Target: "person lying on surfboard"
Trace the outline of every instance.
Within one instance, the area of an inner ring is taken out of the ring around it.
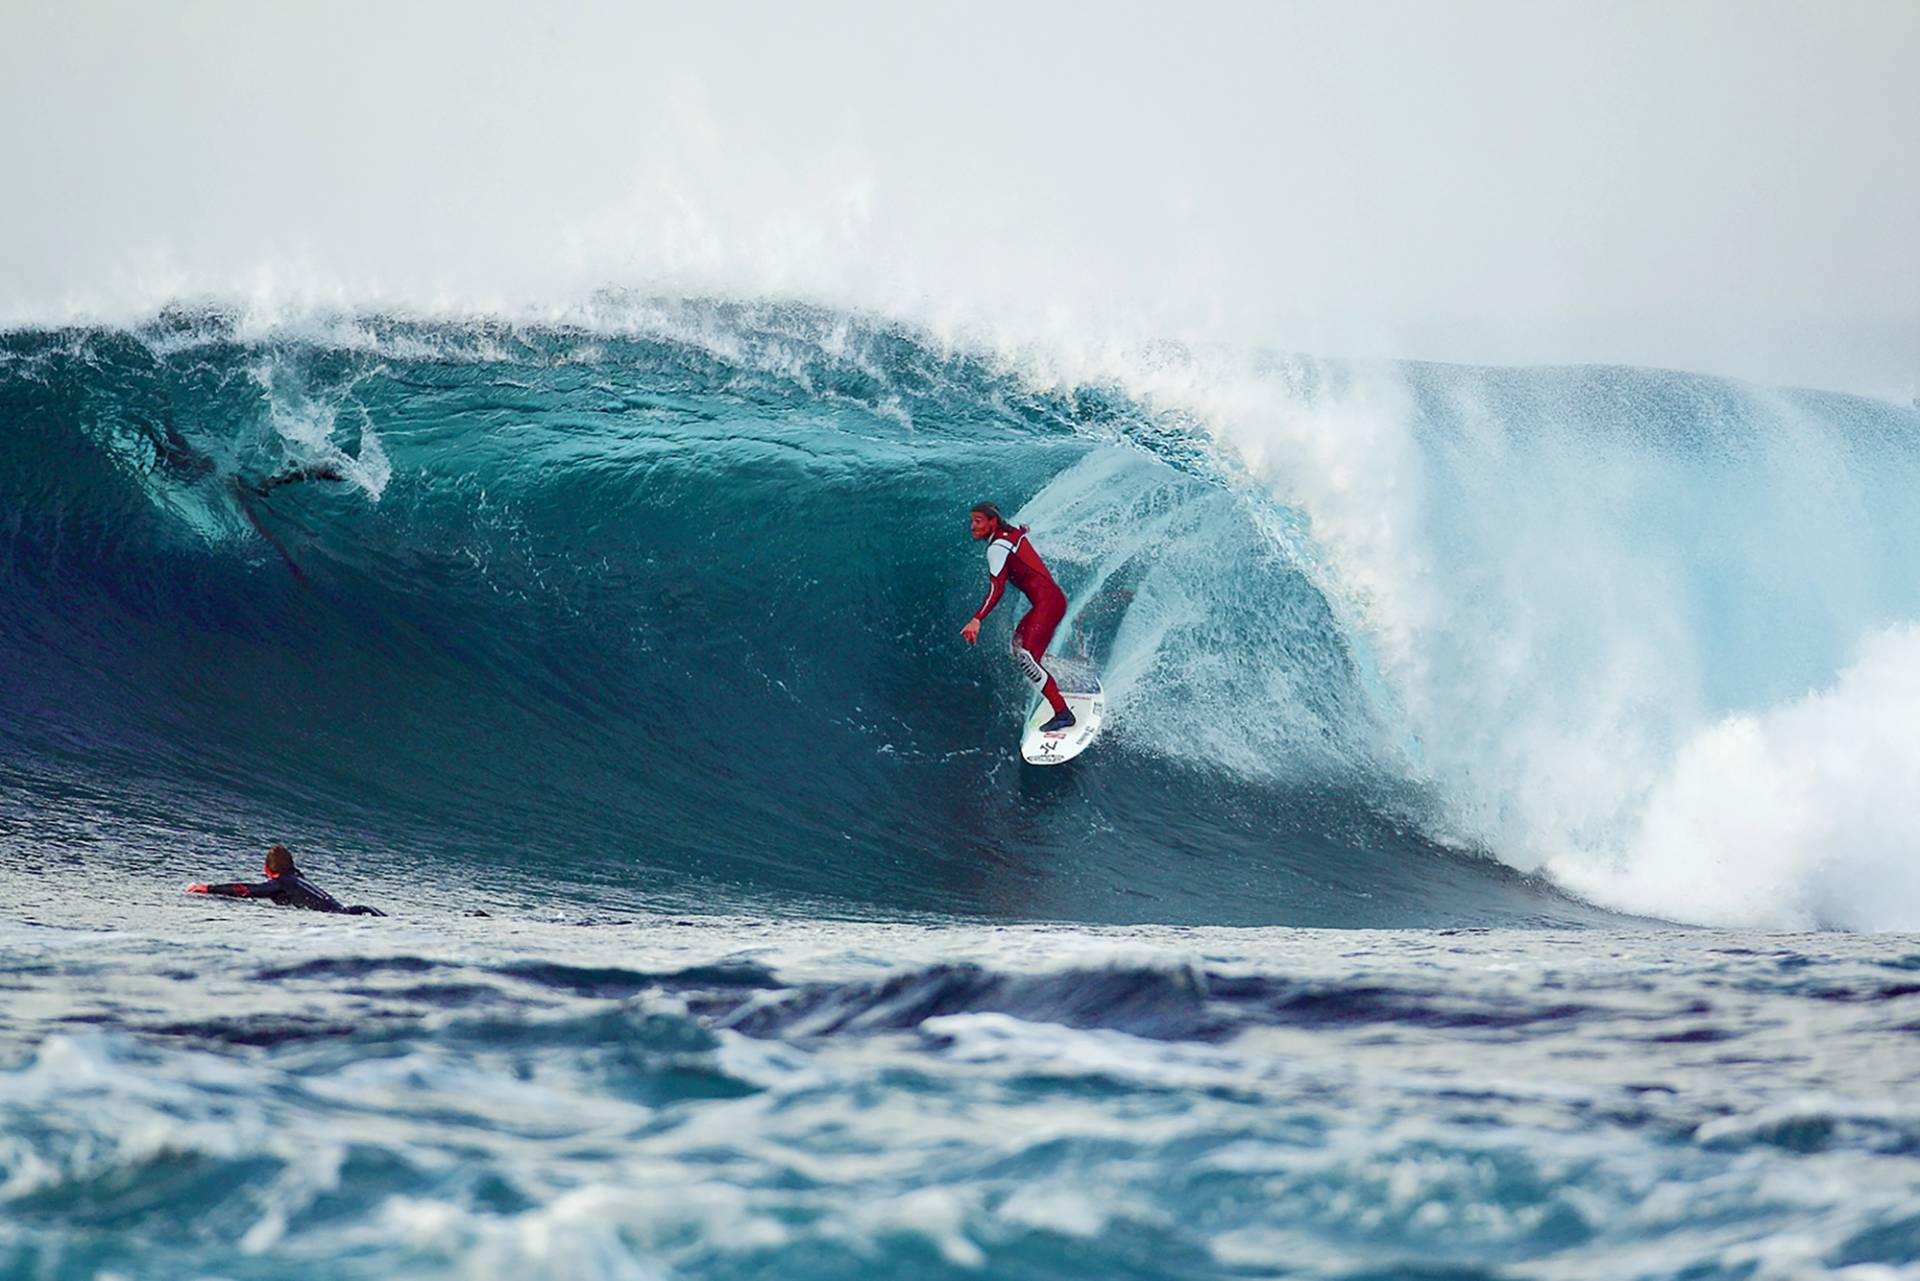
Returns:
[[[162,422],[158,431],[148,430],[149,440],[154,450],[153,466],[185,479],[192,480],[214,472],[217,465],[211,455],[193,445],[177,426],[171,408],[162,410]],[[236,475],[232,477],[234,484],[259,497],[268,497],[275,488],[312,481],[343,482],[350,480],[337,462],[322,462],[305,464],[290,464],[271,476],[255,481]]]
[[[268,497],[274,488],[313,481],[344,482],[349,479],[335,463],[318,463],[302,465],[290,465],[278,473],[258,482],[243,482],[256,496]]]
[[[1067,600],[1028,537],[1027,528],[1010,525],[991,502],[978,503],[970,510],[971,538],[988,542],[987,559],[991,585],[986,599],[961,633],[970,645],[976,643],[983,620],[996,607],[1009,580],[1029,599],[1031,607],[1013,631],[1012,652],[1025,679],[1044,697],[1056,714],[1039,729],[1049,733],[1067,729],[1076,723],[1055,679],[1043,665],[1047,647],[1066,611]]]
[[[384,916],[384,912],[365,905],[345,906],[332,896],[309,881],[296,869],[292,854],[284,845],[274,844],[267,853],[263,870],[269,880],[259,883],[191,884],[185,892],[223,896],[267,899],[277,904],[331,913]]]

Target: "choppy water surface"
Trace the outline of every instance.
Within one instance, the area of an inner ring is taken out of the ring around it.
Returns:
[[[0,1275],[27,1277],[1268,1277],[1761,1277],[1914,1275],[1920,1254],[1919,938],[1681,931],[1316,931],[830,923],[712,917],[515,920],[527,904],[488,898],[486,919],[419,904],[412,920],[336,921],[247,904],[169,904],[116,920],[63,873],[48,872],[29,901],[16,877],[0,936]]]

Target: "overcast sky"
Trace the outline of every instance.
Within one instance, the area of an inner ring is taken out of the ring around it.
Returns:
[[[75,3],[0,0],[0,322],[131,316],[173,297],[465,308],[568,302],[602,285],[814,299],[1033,334],[1218,339],[1317,352],[1517,363],[1627,361],[1908,397],[1920,386],[1920,0],[1766,3],[818,4],[754,5]]]

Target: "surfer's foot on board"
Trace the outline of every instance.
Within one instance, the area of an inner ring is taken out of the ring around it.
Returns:
[[[1051,719],[1040,727],[1040,732],[1057,732],[1070,728],[1076,724],[1076,718],[1070,710],[1061,710]]]

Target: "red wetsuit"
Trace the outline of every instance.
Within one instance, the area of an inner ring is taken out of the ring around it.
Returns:
[[[1013,635],[1013,653],[1025,677],[1058,714],[1067,708],[1054,677],[1044,667],[1045,650],[1066,612],[1067,600],[1027,536],[1027,529],[1000,523],[988,543],[987,558],[991,583],[988,595],[974,617],[982,621],[996,607],[1009,580],[1030,600],[1031,607],[1016,626]]]

